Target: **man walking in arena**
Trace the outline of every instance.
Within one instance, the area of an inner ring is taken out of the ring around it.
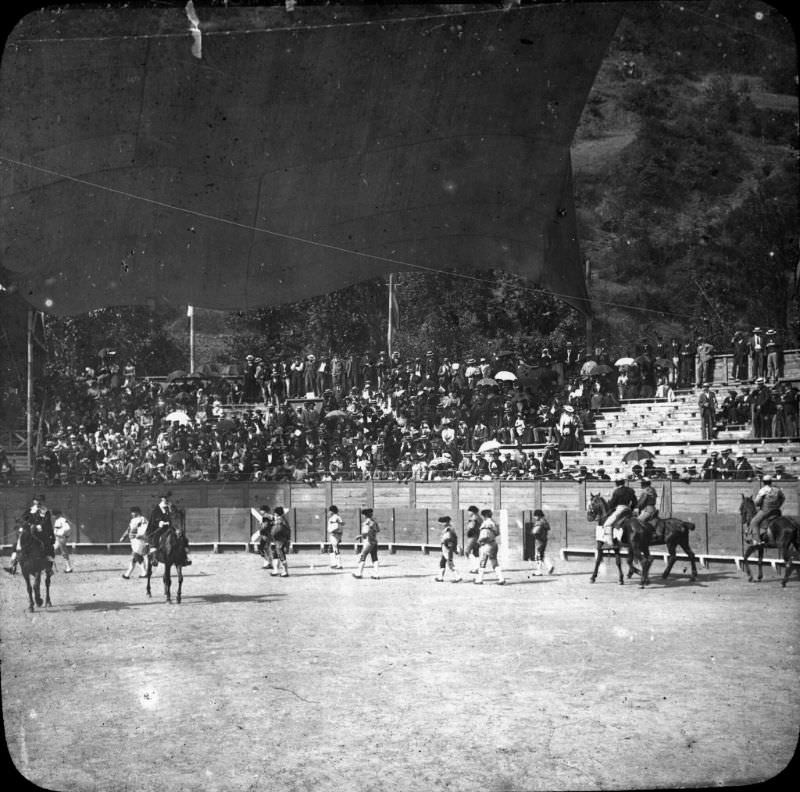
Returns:
[[[362,510],[361,514],[363,518],[360,535],[362,543],[362,549],[359,555],[358,564],[358,571],[353,573],[353,577],[359,579],[363,577],[363,572],[367,557],[371,559],[373,566],[373,572],[371,576],[374,579],[379,579],[379,572],[378,549],[377,534],[380,530],[378,523],[373,519],[373,511],[370,507]]]
[[[478,570],[478,577],[473,582],[478,585],[482,585],[486,567],[490,566],[497,576],[497,585],[505,585],[505,580],[498,559],[498,551],[497,538],[500,532],[498,526],[493,520],[493,514],[491,510],[485,509],[480,512],[483,519],[478,537],[480,559]]]

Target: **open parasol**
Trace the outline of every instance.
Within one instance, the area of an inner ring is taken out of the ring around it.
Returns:
[[[643,448],[636,448],[627,452],[623,455],[622,460],[625,463],[637,462],[648,459],[654,459],[654,454],[648,450]]]

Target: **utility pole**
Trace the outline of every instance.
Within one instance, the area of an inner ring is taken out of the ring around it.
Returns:
[[[593,330],[592,325],[591,301],[587,302],[587,310],[585,315],[586,333],[585,349],[587,358],[591,356]],[[587,296],[590,294],[591,278],[591,260],[587,258],[584,261],[584,272]]]
[[[387,345],[388,355],[391,360],[392,354],[393,326],[394,283],[393,280],[393,274],[389,273],[388,313],[387,336]]]
[[[189,373],[194,373],[195,369],[194,329],[194,310],[192,305],[187,305],[187,314],[189,321]]]
[[[33,470],[33,457],[32,453],[33,435],[33,330],[35,318],[35,313],[32,309],[28,309],[27,326],[27,378],[26,401],[26,444],[28,469],[32,474]]]

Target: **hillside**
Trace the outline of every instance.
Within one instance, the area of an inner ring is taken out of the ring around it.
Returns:
[[[582,249],[592,264],[591,292],[598,316],[598,331],[610,337],[679,336],[702,331],[724,344],[735,327],[761,323],[779,327],[797,341],[798,316],[793,277],[797,256],[797,97],[793,39],[788,21],[768,6],[755,3],[732,3],[711,14],[709,3],[630,5],[595,82],[578,127],[572,153]],[[760,220],[748,229],[741,219]]]

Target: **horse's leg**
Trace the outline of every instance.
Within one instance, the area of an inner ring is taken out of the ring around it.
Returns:
[[[29,612],[35,612],[34,603],[33,591],[31,583],[30,576],[28,573],[23,573],[25,578],[26,585],[29,598]]]
[[[148,555],[146,558],[146,575],[145,573],[146,581],[146,593],[147,597],[151,597],[151,585],[152,565]]]
[[[785,587],[792,572],[793,556],[792,545],[791,541],[783,540],[782,551],[784,566],[784,575],[781,583],[782,587]]]
[[[678,540],[672,538],[665,543],[668,554],[667,564],[663,573],[662,574],[662,578],[666,580],[670,573],[676,560],[676,553]],[[685,550],[685,546],[681,545]]]
[[[596,543],[595,560],[595,564],[593,572],[590,579],[591,584],[595,582],[602,559],[603,542],[598,540]]]
[[[615,543],[613,547],[615,555],[615,561],[618,571],[618,575],[619,585],[624,585],[624,579],[622,567],[622,562],[619,543]]]
[[[171,571],[170,573],[171,564],[164,560],[164,566],[163,581],[165,597],[167,602],[172,602],[171,595]]]
[[[763,578],[763,565],[764,547],[763,543],[758,545],[758,569],[757,582],[761,582]]]
[[[749,545],[744,553],[743,560],[744,571],[747,575],[749,582],[753,582],[753,579],[748,560],[751,554],[756,551],[757,547],[756,545]]]
[[[177,604],[181,604],[182,584],[183,581],[182,568],[180,565],[176,565],[176,569],[178,581],[178,586],[177,591],[176,598]]]
[[[42,607],[43,603],[41,596],[41,570],[36,572],[34,580],[34,585],[35,599],[37,606]]]
[[[52,570],[48,567],[45,571],[45,607],[51,607],[52,605],[50,594],[50,583],[52,575]]]

